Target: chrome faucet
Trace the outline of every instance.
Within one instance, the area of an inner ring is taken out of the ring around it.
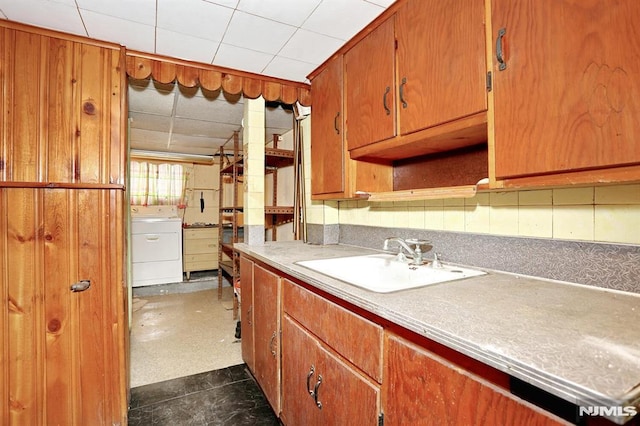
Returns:
[[[400,250],[398,254],[399,257],[403,256],[402,249],[405,249],[408,253],[413,259],[412,264],[419,265],[423,264],[422,250],[420,246],[431,244],[425,240],[409,239],[405,240],[401,238],[397,237],[389,237],[384,240],[383,250],[387,251],[390,250],[389,245],[393,242],[397,243],[400,247]],[[410,245],[415,246],[411,249]]]

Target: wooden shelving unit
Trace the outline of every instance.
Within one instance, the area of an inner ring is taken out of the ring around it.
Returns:
[[[243,154],[238,132],[235,132],[233,140],[233,144],[231,148],[220,147],[220,154],[219,221],[218,280],[218,299],[222,298],[222,285],[226,276],[234,286],[240,277],[240,258],[239,253],[232,245],[244,241],[244,207],[241,199],[242,195],[238,188],[243,183],[244,171]],[[265,230],[272,230],[272,241],[277,239],[277,227],[282,224],[292,222],[294,218],[294,206],[277,206],[278,168],[289,166],[294,163],[294,150],[277,149],[277,136],[274,135],[274,147],[265,148],[265,174],[273,174],[273,190],[272,205],[264,207],[265,219]],[[225,205],[225,191],[231,187],[231,205]],[[234,318],[237,318],[237,299],[234,299]]]

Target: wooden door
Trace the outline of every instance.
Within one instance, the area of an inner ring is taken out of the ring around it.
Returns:
[[[295,425],[345,425],[349,424],[368,425],[377,425],[380,411],[380,401],[379,388],[367,380],[350,366],[324,348],[317,339],[285,314],[283,318],[283,353],[282,376],[283,380],[282,399],[282,418],[285,423]]]
[[[276,413],[280,413],[280,294],[281,290],[280,277],[254,263],[253,291],[254,309],[254,327],[255,367],[254,374],[264,393]]]
[[[443,2],[439,0],[408,0],[396,13],[398,80],[398,89],[402,94],[398,102],[400,134],[403,135],[485,111],[487,107],[486,78],[485,31],[484,23],[485,15],[484,0],[456,0]]]
[[[241,336],[242,358],[251,371],[255,373],[254,352],[254,327],[253,296],[253,272],[254,262],[241,255],[240,260],[240,274],[241,296],[240,309],[241,331]]]
[[[391,16],[345,53],[345,103],[347,132],[346,137],[349,150],[390,138],[396,135],[395,80],[395,49],[394,16]]]
[[[528,0],[517,2],[506,0],[493,0],[492,4],[493,60],[495,115],[495,168],[497,178],[503,178],[640,164],[640,34],[637,24],[640,20],[640,2],[633,0],[576,2],[567,0],[547,1]],[[495,48],[502,28],[505,34],[501,38],[505,68],[500,70]]]
[[[312,176],[311,183],[312,195],[336,193],[341,193],[345,191],[345,165],[344,128],[343,122],[344,118],[342,105],[343,63],[342,56],[338,56],[330,61],[327,66],[312,82],[313,103],[311,153],[311,168]]]
[[[123,190],[105,190],[0,188],[0,270],[0,288],[2,292],[0,322],[2,371],[0,389],[0,423],[8,425],[51,425],[126,424],[126,366],[125,348],[128,326],[126,322],[123,271]],[[90,287],[84,291],[72,292],[71,285],[89,279]]]
[[[390,335],[387,341],[384,377],[384,402],[385,424],[396,425],[412,424],[435,425],[542,425],[566,425],[564,421],[469,373],[439,357],[419,347],[396,336]]]

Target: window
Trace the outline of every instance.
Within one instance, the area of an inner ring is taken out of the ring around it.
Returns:
[[[182,203],[184,195],[185,183],[185,176],[182,165],[176,164],[132,161],[130,167],[130,203],[133,205],[177,205]]]

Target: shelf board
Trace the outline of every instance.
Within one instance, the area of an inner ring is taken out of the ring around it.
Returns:
[[[223,261],[219,262],[219,267],[223,272],[232,277],[233,277],[233,265],[231,261]]]
[[[293,214],[294,210],[293,206],[265,206],[264,209],[265,210],[265,214]]]

